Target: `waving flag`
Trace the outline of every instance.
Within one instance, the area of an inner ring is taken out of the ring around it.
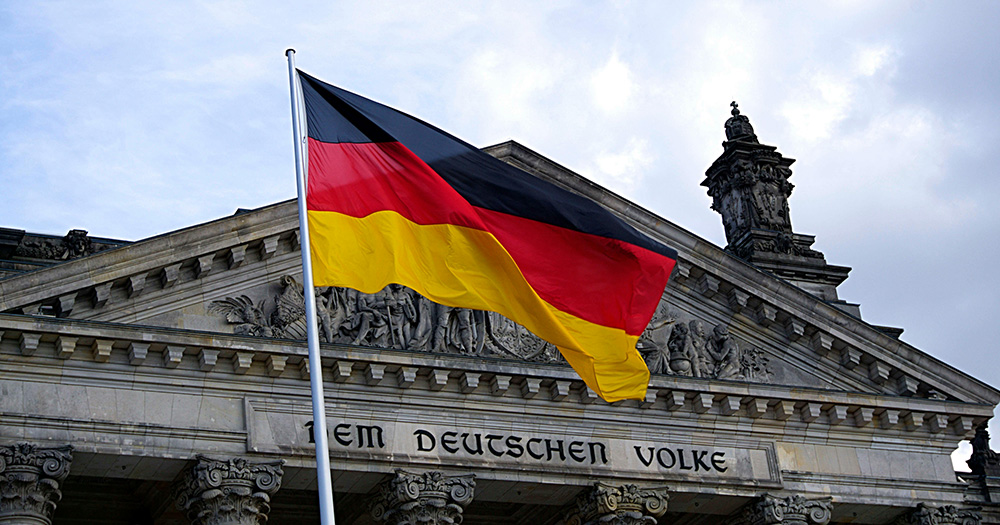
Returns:
[[[315,286],[342,286],[373,294],[391,283],[406,285],[431,300],[447,306],[496,311],[556,346],[589,387],[607,401],[644,398],[649,372],[634,345],[655,311],[676,259],[676,252],[639,233],[598,204],[513,167],[416,118],[318,80],[300,71],[308,133],[308,179],[306,203]]]

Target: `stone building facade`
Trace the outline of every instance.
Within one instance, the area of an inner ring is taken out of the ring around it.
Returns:
[[[317,289],[322,363],[308,361],[295,202],[282,202],[134,243],[87,237],[86,231],[44,239],[18,230],[0,229],[0,446],[0,524],[279,524],[318,521],[308,373],[312,365],[323,369],[338,524],[795,524],[862,523],[966,524],[1000,522],[1000,464],[984,430],[1000,392],[903,342],[898,329],[870,325],[836,291],[851,269],[830,264],[812,247],[813,237],[793,231],[788,203],[792,160],[759,142],[748,119],[734,106],[721,156],[708,169],[704,183],[725,226],[728,245],[721,249],[512,141],[486,149],[496,157],[599,202],[645,233],[679,250],[679,262],[654,318],[637,344],[653,374],[646,399],[607,404],[586,388],[553,347],[497,314],[442,307],[399,285],[369,295],[338,288]],[[962,440],[974,440],[969,473],[955,473],[949,455]]]

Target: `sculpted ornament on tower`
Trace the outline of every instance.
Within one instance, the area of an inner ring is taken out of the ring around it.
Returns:
[[[828,264],[821,252],[811,249],[816,237],[794,232],[791,221],[789,203],[793,187],[789,180],[792,174],[790,166],[796,161],[779,153],[776,147],[760,143],[748,119],[733,101],[731,116],[725,123],[726,141],[722,144],[723,152],[709,167],[701,184],[712,198],[711,208],[721,215],[727,241],[726,251],[754,265],[759,269],[770,272],[828,301],[841,303],[835,288],[849,276],[850,268]]]
[[[794,187],[788,180],[793,173],[789,167],[795,161],[778,153],[776,147],[760,144],[747,117],[741,114],[737,104],[732,102],[732,116],[725,124],[727,141],[723,143],[724,153],[710,167],[702,184],[708,188],[708,194],[714,199],[711,208],[721,214],[728,243],[727,249],[743,259],[750,259],[759,252],[786,254],[809,257],[823,257],[819,253],[810,249],[811,239],[795,235],[792,229],[788,200]]]

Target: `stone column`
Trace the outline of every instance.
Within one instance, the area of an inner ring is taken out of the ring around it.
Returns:
[[[920,503],[914,509],[904,514],[895,521],[893,525],[979,525],[983,519],[977,509],[960,509],[953,505],[937,506]]]
[[[826,525],[830,521],[832,514],[832,501],[830,497],[814,499],[810,499],[797,495],[781,498],[765,494],[757,500],[747,505],[733,517],[726,521],[726,525],[761,525],[778,524],[801,525]]]
[[[381,484],[370,505],[371,516],[378,522],[390,525],[449,525],[462,523],[464,507],[473,499],[475,486],[474,474],[448,476],[438,471],[415,473],[397,469],[393,478]]]
[[[67,477],[71,463],[72,446],[52,447],[38,447],[29,443],[20,443],[10,446],[0,446],[0,525],[50,525],[58,502],[62,496],[58,485]]]
[[[630,484],[615,486],[595,481],[593,488],[586,491],[577,498],[575,508],[566,519],[566,525],[598,525],[612,523],[616,525],[655,525],[658,518],[666,512],[669,498],[666,487],[643,488]]]
[[[270,498],[280,488],[283,460],[256,463],[244,458],[216,459],[198,455],[196,463],[185,471],[175,490],[178,507],[185,512],[192,525],[261,525],[267,522]]]

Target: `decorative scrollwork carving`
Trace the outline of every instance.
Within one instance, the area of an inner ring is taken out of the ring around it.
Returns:
[[[592,488],[581,494],[575,502],[574,509],[566,519],[567,525],[593,525],[611,523],[623,525],[655,525],[658,517],[666,513],[669,496],[665,487],[643,488],[630,484],[615,486],[596,481]]]
[[[832,498],[807,499],[799,494],[781,498],[765,494],[757,500],[749,504],[726,522],[727,525],[764,525],[779,524],[802,525],[826,525],[832,517]]]
[[[284,461],[264,462],[252,462],[245,458],[215,459],[198,454],[196,464],[186,471],[183,478],[175,489],[175,497],[179,508],[186,513],[194,525],[234,524],[257,525],[266,522],[270,498],[279,489]]]
[[[895,521],[895,525],[980,525],[982,518],[979,509],[960,509],[953,505],[936,506],[919,502],[916,508],[900,517]]]
[[[18,443],[10,446],[0,446],[0,522],[31,523],[47,524],[51,522],[57,504],[62,496],[58,486],[68,475],[72,459],[72,446],[50,447],[41,447],[28,443]]]
[[[475,486],[474,474],[450,476],[438,471],[418,473],[397,469],[394,477],[380,485],[377,493],[368,506],[373,520],[391,525],[449,525],[462,523],[463,518],[462,513],[465,506],[473,499]]]

